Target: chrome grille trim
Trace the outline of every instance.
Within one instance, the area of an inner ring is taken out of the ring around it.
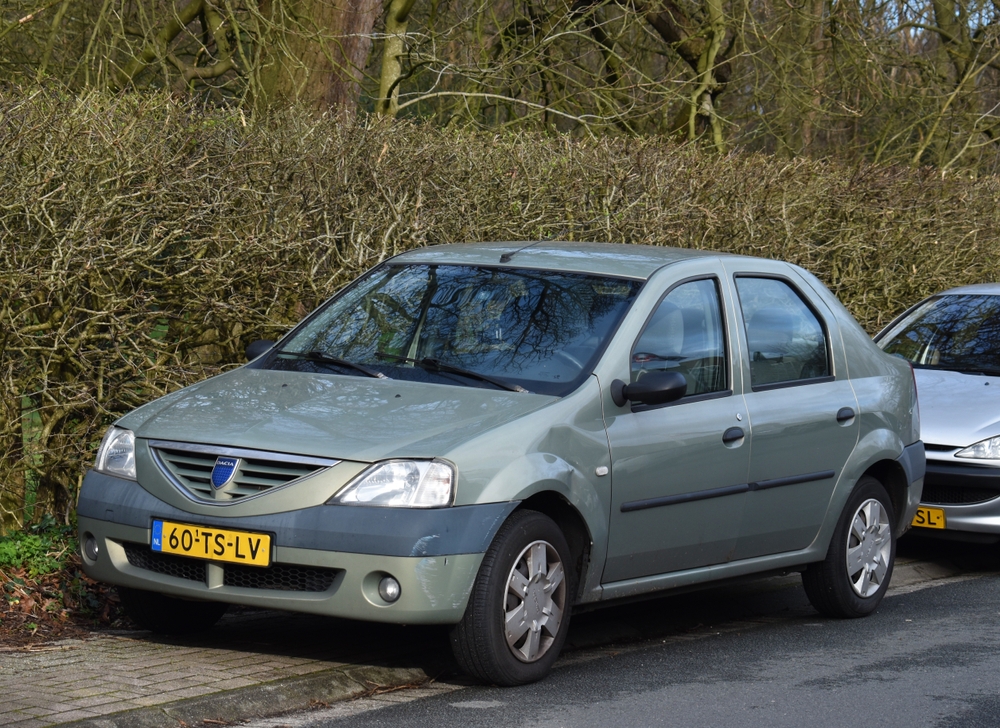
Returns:
[[[149,439],[148,444],[154,461],[163,474],[187,497],[198,502],[216,505],[229,505],[262,495],[301,481],[341,462],[337,460],[266,451]],[[211,473],[218,456],[239,458],[242,462],[232,483],[217,491],[211,484]]]

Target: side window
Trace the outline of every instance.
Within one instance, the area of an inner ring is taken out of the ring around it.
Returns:
[[[752,387],[826,377],[831,375],[826,335],[818,318],[791,285],[779,279],[738,276],[736,282],[749,350],[751,381]]]
[[[659,305],[635,344],[631,357],[631,381],[635,382],[649,371],[678,371],[687,379],[687,396],[723,391],[727,389],[725,361],[726,357],[719,293],[716,280],[706,279],[684,283],[671,290]]]

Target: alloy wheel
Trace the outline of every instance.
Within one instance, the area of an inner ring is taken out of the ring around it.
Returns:
[[[888,513],[877,499],[868,499],[859,506],[852,520],[847,545],[846,562],[849,579],[855,593],[863,598],[870,597],[876,593],[887,575],[892,546],[891,529]]]
[[[507,643],[516,658],[523,662],[535,662],[548,651],[558,633],[566,605],[566,582],[564,568],[557,551],[550,543],[540,540],[528,544],[516,559],[508,577],[504,609],[504,629]]]

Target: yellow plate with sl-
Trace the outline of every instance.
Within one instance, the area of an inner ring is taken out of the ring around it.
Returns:
[[[271,538],[269,534],[240,531],[179,523],[162,520],[154,520],[152,525],[151,550],[208,560],[264,567],[269,566],[271,558]]]
[[[912,526],[916,527],[936,529],[946,529],[946,519],[944,509],[920,506],[911,523]]]

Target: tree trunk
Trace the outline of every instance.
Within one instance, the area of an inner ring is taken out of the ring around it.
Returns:
[[[402,79],[402,65],[401,60],[405,50],[405,36],[408,28],[409,14],[416,0],[391,0],[386,21],[386,36],[383,53],[381,71],[379,97],[376,107],[377,113],[384,116],[395,117],[398,110],[398,102],[399,86]]]
[[[259,106],[300,101],[320,112],[334,110],[354,114],[357,105],[360,81],[370,53],[373,28],[382,8],[381,0],[260,0],[259,6],[262,24],[266,25],[266,38],[262,36],[257,101]]]
[[[708,134],[713,145],[721,152],[724,147],[721,122],[715,108],[715,100],[725,89],[731,77],[732,69],[728,56],[733,46],[732,41],[727,49],[722,48],[726,33],[726,22],[722,0],[704,0],[702,7],[707,22],[703,26],[687,16],[675,0],[663,0],[647,9],[638,3],[634,6],[646,15],[647,21],[657,32],[691,68],[695,75],[695,87],[685,108],[680,111],[670,126],[670,133],[691,141],[703,134]]]

